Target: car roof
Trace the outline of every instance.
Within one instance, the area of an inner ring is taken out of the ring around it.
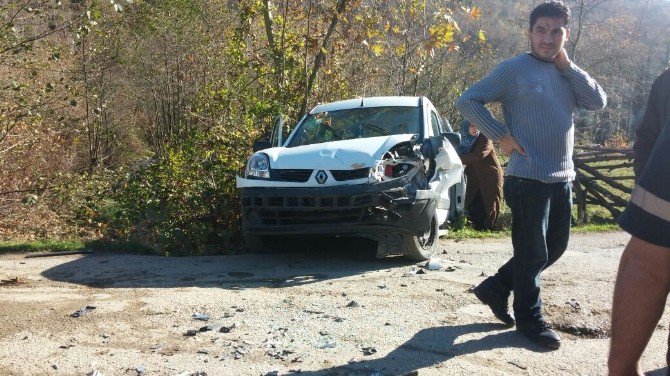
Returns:
[[[322,104],[318,105],[311,110],[310,113],[311,114],[357,108],[382,107],[392,106],[399,107],[421,107],[421,97],[399,96],[388,96],[386,97],[369,97],[352,99]]]

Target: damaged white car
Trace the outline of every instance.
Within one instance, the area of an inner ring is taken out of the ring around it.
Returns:
[[[446,224],[463,212],[465,184],[463,174],[464,167],[454,147],[461,140],[446,121],[442,122],[432,103],[426,97],[373,97],[348,100],[319,105],[302,118],[284,142],[278,137],[278,146],[272,148],[269,142],[254,144],[255,153],[250,157],[243,176],[237,178],[237,187],[241,189],[243,232],[248,247],[253,250],[267,247],[276,236],[327,235],[364,237],[377,241],[377,257],[399,253],[412,260],[424,260],[431,256],[439,236],[446,233]]]

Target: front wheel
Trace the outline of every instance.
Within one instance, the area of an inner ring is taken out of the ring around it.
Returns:
[[[404,249],[404,256],[409,259],[415,261],[422,261],[427,260],[430,258],[437,247],[438,237],[438,224],[437,217],[433,216],[429,227],[421,236],[409,235],[403,235]]]

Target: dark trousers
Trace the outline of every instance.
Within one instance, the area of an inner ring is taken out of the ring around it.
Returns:
[[[513,307],[516,320],[520,322],[535,320],[541,318],[540,273],[559,259],[567,248],[570,230],[572,201],[572,186],[571,182],[551,183],[543,183],[536,180],[514,177],[506,177],[503,188],[505,199],[512,212],[512,227],[513,257],[499,269],[494,278],[503,286],[514,293]]]

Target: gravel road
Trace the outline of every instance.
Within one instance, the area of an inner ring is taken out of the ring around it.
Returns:
[[[543,299],[546,316],[560,332],[565,342],[558,351],[546,351],[529,343],[513,329],[505,329],[468,290],[493,272],[512,254],[510,239],[491,240],[441,241],[438,255],[442,268],[436,271],[400,258],[370,259],[364,249],[347,243],[322,245],[308,253],[173,258],[110,253],[28,258],[21,254],[0,255],[0,375],[367,375],[605,375],[611,299],[618,259],[629,237],[623,232],[573,235],[567,254],[543,275]],[[668,322],[665,314],[643,358],[643,369],[651,375],[663,375]]]

